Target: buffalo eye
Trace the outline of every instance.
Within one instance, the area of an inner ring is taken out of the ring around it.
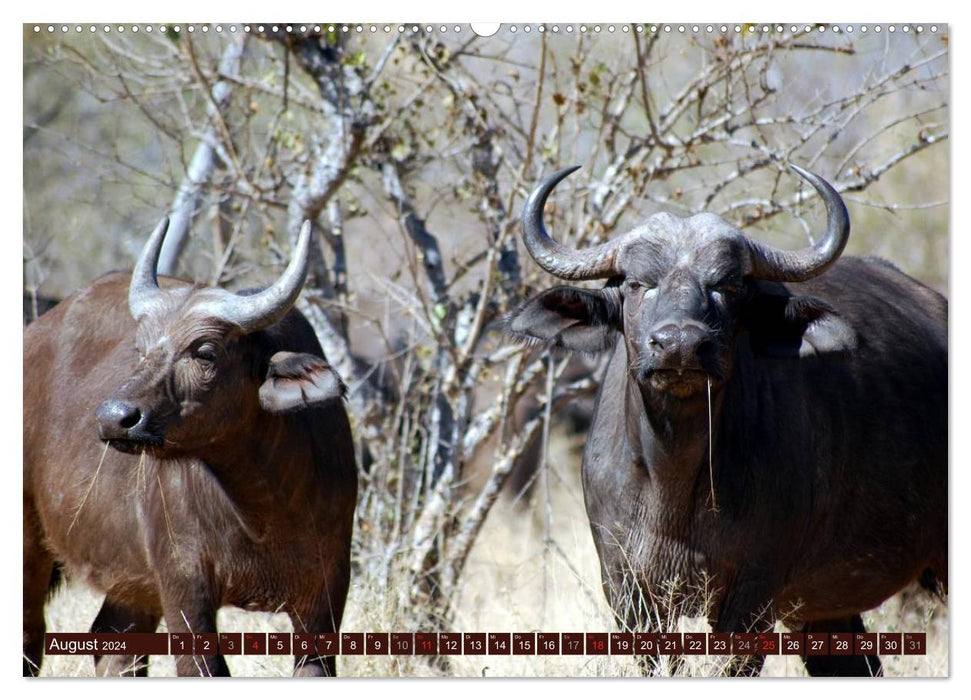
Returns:
[[[208,342],[204,342],[194,346],[191,350],[191,357],[195,360],[202,363],[211,364],[217,360],[218,352],[215,344]]]
[[[742,290],[742,286],[740,281],[731,279],[727,279],[708,286],[709,291],[728,297],[738,295]]]
[[[624,281],[624,286],[628,294],[632,295],[643,294],[653,288],[653,286],[643,281],[631,278],[629,278]]]

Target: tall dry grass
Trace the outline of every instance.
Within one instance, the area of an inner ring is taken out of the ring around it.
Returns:
[[[504,501],[495,506],[471,554],[454,606],[455,620],[451,632],[606,632],[618,630],[601,589],[598,561],[584,511],[575,442],[556,434],[551,445],[551,466],[540,482],[531,503]],[[338,674],[355,677],[449,677],[511,676],[515,677],[638,676],[642,670],[633,657],[583,656],[452,656],[447,658],[390,656],[346,656],[338,659]],[[948,613],[945,605],[913,587],[864,615],[868,630],[880,632],[927,631],[927,655],[881,657],[886,676],[935,677],[948,676]],[[400,607],[394,576],[358,561],[342,627],[343,631],[440,631],[412,629],[411,620],[427,616]],[[56,594],[48,608],[48,631],[87,631],[97,612],[102,598],[84,585],[73,581]],[[223,609],[217,618],[220,632],[291,632],[288,616]],[[292,656],[231,656],[226,658],[232,673],[238,676],[288,676],[292,670]],[[42,676],[93,676],[91,657],[52,656],[45,659]],[[725,672],[726,657],[688,656],[682,666],[672,671],[677,675],[712,676]],[[762,676],[806,676],[801,659],[791,656],[769,656]],[[684,617],[667,623],[670,631],[711,631],[704,619]],[[174,656],[152,658],[150,676],[175,676]],[[665,665],[660,675],[673,672]]]

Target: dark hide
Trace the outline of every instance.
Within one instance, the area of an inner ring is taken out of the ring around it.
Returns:
[[[795,629],[861,630],[859,613],[875,607],[918,578],[947,585],[948,339],[946,299],[880,260],[844,258],[818,277],[803,283],[767,283],[746,278],[741,256],[714,236],[684,243],[633,243],[617,262],[626,277],[616,289],[586,290],[560,287],[538,295],[509,318],[509,330],[521,339],[588,352],[612,348],[585,450],[582,469],[585,502],[601,564],[604,589],[622,627],[641,631],[674,624],[679,614],[707,613],[714,631],[765,631],[778,619]],[[876,674],[880,669],[877,657],[812,657],[807,668],[815,675]],[[667,597],[665,585],[678,581],[678,595]],[[739,670],[757,673],[758,660]],[[679,230],[672,241],[691,239]],[[713,436],[713,455],[709,464],[709,435]],[[709,432],[709,385],[713,426]]]
[[[350,547],[357,478],[349,420],[342,402],[343,384],[326,362],[310,325],[295,309],[265,330],[243,335],[229,325],[192,313],[194,301],[208,293],[177,280],[161,280],[166,305],[136,326],[128,310],[129,274],[110,274],[74,294],[31,324],[24,334],[24,674],[36,674],[42,660],[45,600],[55,565],[107,594],[93,631],[154,631],[163,617],[170,632],[215,633],[216,610],[228,604],[249,610],[288,612],[295,631],[332,632],[339,629],[350,577]],[[222,656],[180,656],[177,661],[179,675],[216,675],[228,672]],[[98,660],[98,674],[144,673],[144,658],[105,656]],[[334,657],[297,657],[295,674],[333,675]]]

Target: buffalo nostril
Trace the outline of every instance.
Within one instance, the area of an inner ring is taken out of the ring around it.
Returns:
[[[657,329],[650,334],[648,341],[649,346],[656,350],[662,350],[678,342],[681,334],[679,328],[671,325],[666,325]]]
[[[651,332],[647,340],[647,345],[661,365],[676,368],[693,366],[712,357],[717,351],[709,330],[693,322],[666,322]]]
[[[122,437],[126,432],[139,425],[143,419],[143,415],[138,407],[121,400],[110,399],[101,404],[96,413],[96,417],[100,425],[103,436],[118,438]]]
[[[134,427],[141,421],[141,413],[139,409],[131,406],[131,411],[123,415],[119,423],[120,427],[127,429]]]

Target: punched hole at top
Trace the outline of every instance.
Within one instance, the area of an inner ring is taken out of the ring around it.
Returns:
[[[488,37],[497,33],[501,27],[501,23],[471,23],[471,30],[477,35],[481,37]]]

